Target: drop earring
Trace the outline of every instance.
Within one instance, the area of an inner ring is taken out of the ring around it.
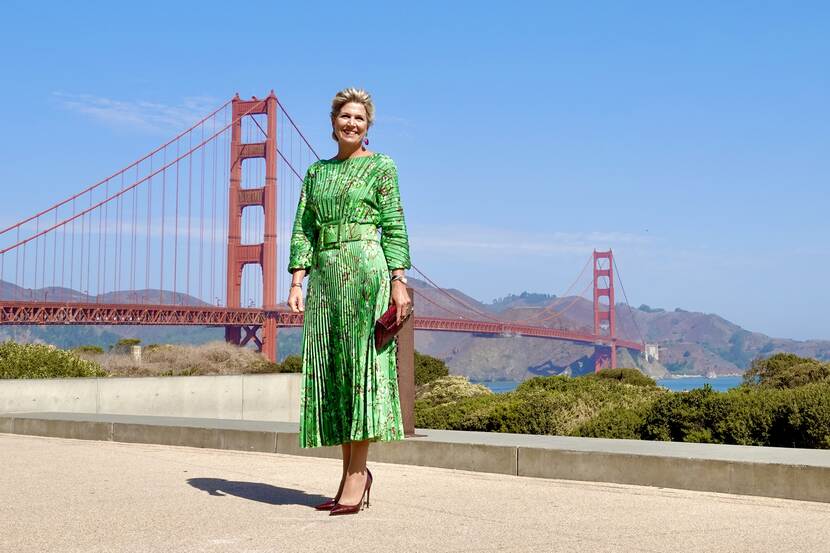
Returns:
[[[364,136],[364,140],[363,141],[365,146],[368,146],[369,144],[368,133]]]

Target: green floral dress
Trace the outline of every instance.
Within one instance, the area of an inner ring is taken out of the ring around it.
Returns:
[[[300,447],[326,446],[361,440],[398,440],[403,438],[396,365],[396,344],[393,340],[378,352],[374,345],[374,321],[387,309],[390,302],[390,270],[411,267],[408,238],[399,192],[396,166],[390,156],[376,154],[343,160],[322,160],[310,165],[303,183],[292,232],[288,271],[304,268],[308,273],[302,341],[303,373],[299,435]]]

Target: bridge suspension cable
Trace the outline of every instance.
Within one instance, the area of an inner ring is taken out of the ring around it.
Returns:
[[[551,321],[562,316],[578,302],[592,285],[591,281],[562,309],[558,311],[552,311],[553,305],[546,306],[532,317],[515,320],[507,320],[487,314],[454,296],[435,282],[416,266],[412,265],[414,269],[422,276],[436,289],[456,303],[478,315],[494,322],[513,324],[538,324]],[[569,298],[568,294],[582,278],[591,261],[590,256],[576,279],[571,284],[565,294],[556,298],[555,303],[560,304]],[[459,313],[438,304],[416,288],[415,293],[429,302],[460,318],[469,318]]]
[[[66,301],[152,301],[177,303],[199,301],[221,306],[225,279],[216,265],[226,263],[226,249],[222,247],[227,229],[227,193],[219,193],[228,178],[229,130],[242,119],[243,133],[250,143],[253,129],[265,130],[250,109],[230,118],[229,100],[185,131],[106,178],[0,231],[0,278],[7,281],[10,268],[13,275],[4,297]],[[279,116],[278,169],[282,184],[278,190],[280,237],[290,235],[292,209],[285,206],[295,203],[297,183],[302,181],[303,160],[317,155],[282,104],[277,103]],[[242,244],[261,242],[263,217],[261,208],[243,210]],[[262,300],[255,273],[259,267],[246,266],[243,279],[251,306]],[[251,188],[263,179],[263,165],[257,159],[243,165],[243,181]],[[289,256],[285,239],[274,242],[285,260]],[[158,288],[157,298],[149,300],[147,290]],[[242,149],[256,149],[259,145],[243,143]]]
[[[615,272],[618,279],[624,295],[626,305],[628,309],[630,317],[635,327],[640,338],[641,343],[645,344],[645,341],[635,317],[633,312],[625,290],[624,285],[621,278],[621,274],[618,268],[616,262],[615,257],[613,260]]]
[[[466,317],[460,313],[446,307],[440,304],[433,300],[428,296],[419,290],[413,288],[413,292],[421,298],[432,304],[440,309],[456,317],[461,318],[467,319],[470,317]]]
[[[134,189],[151,178],[176,165],[181,161],[200,149],[211,140],[229,128],[230,124],[206,140],[182,154],[177,155],[175,159],[146,176],[129,185],[124,185],[123,173],[121,173],[122,181],[121,189],[117,192],[80,212],[73,212],[73,215],[29,237],[23,239],[5,248],[0,249],[0,254],[4,254],[9,251],[27,243],[48,233],[58,228],[64,227],[69,223],[114,200],[120,200],[125,193]],[[117,207],[118,213],[117,224],[118,240],[121,241],[121,236],[123,205],[119,203]],[[178,214],[178,203],[177,205],[177,216]],[[177,169],[177,178],[179,174]]]
[[[125,173],[132,168],[136,168],[142,163],[180,139],[215,116],[230,105],[231,100],[229,100],[194,124],[188,129],[180,133],[170,140],[144,156],[131,163],[122,169],[75,194],[59,202],[0,231],[0,236],[12,230],[28,223],[76,199],[90,192],[107,183],[116,177]]]
[[[469,305],[451,294],[446,290],[438,285],[429,277],[413,264],[412,267],[414,269],[422,276],[433,286],[453,301],[475,313],[478,315],[495,322],[503,322],[502,320],[491,316]]]
[[[570,309],[581,299],[586,299],[582,296],[593,286],[593,282],[589,281],[583,290],[572,299],[564,308],[545,317],[536,321],[537,324],[543,322],[547,322],[553,320],[562,316]]]
[[[16,324],[169,324],[219,324],[238,332],[245,326],[243,345],[268,323],[273,340],[278,317],[282,326],[298,326],[302,319],[281,310],[277,315],[272,298],[287,296],[287,279],[278,279],[273,269],[289,259],[290,239],[304,168],[319,155],[273,93],[266,99],[241,100],[237,96],[145,156],[79,192],[0,231],[0,280],[5,300],[25,300],[0,305],[0,317]],[[585,332],[538,326],[563,316],[577,304],[591,284],[574,297],[568,295],[582,284],[588,262],[565,292],[547,305],[523,319],[507,321],[443,288],[414,264],[412,268],[438,292],[414,289],[418,296],[453,318],[419,317],[418,328],[430,330],[499,333],[573,340],[589,344],[610,338]],[[271,281],[264,301],[263,270],[267,254]],[[13,280],[6,280],[6,270],[14,270]]]
[[[569,294],[583,277],[591,262],[592,258],[589,256],[575,280],[570,285],[565,292],[556,298],[548,305],[544,307],[538,312],[525,319],[521,319],[521,322],[526,323],[530,323],[548,320],[546,316],[544,316],[548,311],[552,311],[556,312],[554,308],[566,300]],[[581,296],[584,292],[584,291],[579,294]]]

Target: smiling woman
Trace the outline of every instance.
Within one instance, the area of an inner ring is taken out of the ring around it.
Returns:
[[[368,128],[374,122],[374,106],[368,93],[362,90],[350,88],[338,93],[333,102],[331,116],[333,128],[332,137],[337,142],[355,148],[359,147],[361,136],[365,146],[368,146]]]
[[[393,302],[399,318],[408,313],[411,305],[403,269],[411,268],[408,239],[399,192],[396,165],[388,156],[367,150],[367,134],[374,118],[374,106],[368,92],[350,87],[336,94],[331,109],[332,138],[338,143],[337,156],[311,164],[304,181],[292,232],[289,268],[293,276],[287,304],[295,311],[305,311],[302,338],[303,374],[299,437],[301,447],[341,445],[344,468],[336,497],[316,507],[335,515],[358,512],[365,498],[367,506],[373,478],[366,465],[370,441],[400,440],[404,437],[398,392],[395,341],[376,348],[374,340],[374,323]],[[301,281],[308,272],[309,276],[305,310]]]

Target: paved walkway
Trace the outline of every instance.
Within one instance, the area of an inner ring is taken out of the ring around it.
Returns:
[[[308,508],[332,491],[339,477],[339,461],[276,454],[0,434],[0,549],[3,553],[150,552],[395,552],[614,552],[717,552],[826,552],[830,541],[830,504],[620,485],[562,481],[370,462],[375,478],[371,507],[355,516],[331,517]]]

